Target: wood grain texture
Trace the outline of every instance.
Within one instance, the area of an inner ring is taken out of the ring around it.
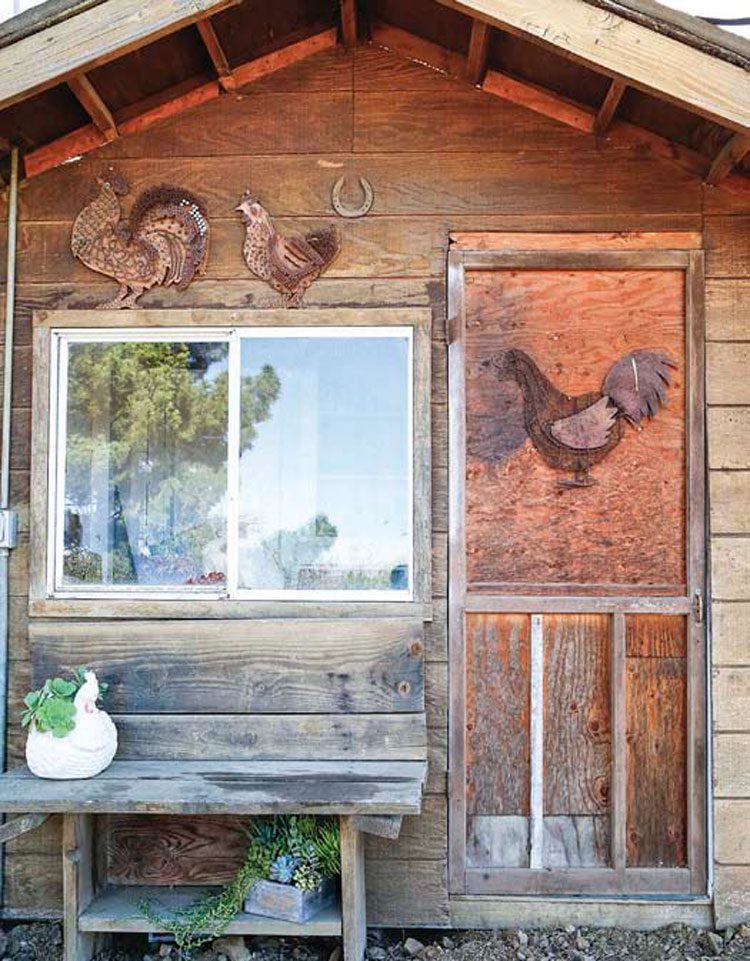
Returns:
[[[709,280],[706,284],[706,313],[707,339],[713,341],[735,341],[750,340],[750,279],[737,278],[729,280]]]
[[[706,256],[706,273],[709,278],[729,277],[734,278],[747,278],[750,274],[750,215],[746,216],[716,217],[706,217],[705,222]]]
[[[710,469],[750,469],[750,446],[745,442],[750,432],[750,407],[715,407],[709,409],[707,413],[708,441],[708,460]]]
[[[750,733],[717,733],[714,737],[714,789],[717,797],[740,798],[750,797]]]
[[[750,472],[712,471],[709,478],[710,486],[710,515],[711,529],[714,534],[750,534],[750,511],[747,507],[750,503]]]
[[[198,723],[189,715],[116,715],[120,739],[119,756],[124,759],[175,760],[191,760],[203,757],[208,750],[214,759],[249,760],[303,760],[308,759],[331,760],[354,758],[373,760],[417,760],[424,757],[426,739],[424,715],[416,714],[286,715],[203,715]]]
[[[713,597],[719,600],[750,600],[750,537],[723,537],[712,538],[711,563]]]
[[[115,713],[221,713],[230,709],[236,713],[335,713],[420,711],[424,708],[423,631],[421,622],[389,618],[366,620],[320,620],[301,626],[292,621],[170,621],[108,623],[43,622],[32,625],[31,632],[35,684],[85,663],[110,684],[109,707]]]
[[[492,583],[515,584],[522,593],[538,593],[528,586],[578,585],[607,594],[607,585],[631,584],[633,593],[680,593],[685,575],[684,277],[682,271],[630,270],[522,270],[468,271],[466,287],[467,417],[467,564],[469,584],[486,591]],[[501,381],[481,362],[510,346],[528,352],[557,388],[570,397],[599,390],[612,363],[637,346],[663,349],[678,362],[666,407],[638,433],[626,426],[621,442],[592,472],[594,487],[564,488],[557,483],[562,475],[546,463],[526,438],[521,393],[513,381]]]
[[[716,668],[713,674],[714,708],[714,728],[716,732],[735,731],[747,731],[750,708],[750,667]]]
[[[715,825],[716,861],[720,864],[750,864],[750,799],[724,799],[716,801],[715,810]]]
[[[610,864],[610,819],[606,816],[578,815],[568,816],[545,816],[543,824],[543,863],[547,869],[562,869],[596,867]]]
[[[469,815],[529,815],[529,800],[530,636],[529,617],[525,615],[480,615],[468,615],[466,622],[467,706],[467,806]]]
[[[625,620],[626,634],[626,657],[649,657],[682,658],[686,657],[686,625],[684,617],[640,614],[627,616]]]
[[[604,615],[545,615],[543,620],[544,644],[544,815],[600,815],[609,812],[611,769],[611,750],[609,661],[609,618]]]
[[[747,642],[750,635],[750,602],[714,602],[712,606],[712,662],[714,666],[750,666],[750,647]]]
[[[628,761],[627,766],[628,789],[627,804],[627,862],[629,866],[656,867],[683,866],[686,862],[686,778],[687,774],[686,721],[686,667],[684,658],[664,657],[628,657],[626,663],[626,697]]]
[[[270,813],[359,814],[415,814],[420,812],[425,765],[391,762],[387,769],[366,764],[344,765],[328,762],[298,766],[293,762],[276,761],[271,765],[226,761],[185,762],[152,760],[137,762],[116,760],[107,770],[95,778],[76,783],[71,790],[70,782],[50,780],[39,782],[25,767],[0,776],[0,808],[11,813],[23,811],[72,814],[260,815]]]
[[[528,817],[516,815],[470,815],[467,820],[466,863],[467,868],[496,867],[505,867],[516,868],[529,867],[530,821]]]
[[[707,345],[706,362],[707,403],[715,405],[743,405],[750,404],[750,343],[710,343]]]

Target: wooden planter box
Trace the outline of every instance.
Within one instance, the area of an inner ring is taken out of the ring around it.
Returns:
[[[304,892],[293,886],[265,880],[256,882],[251,889],[245,903],[246,913],[301,923],[305,923],[321,911],[335,902],[336,896],[336,887],[334,879],[325,879],[320,890],[315,892]]]

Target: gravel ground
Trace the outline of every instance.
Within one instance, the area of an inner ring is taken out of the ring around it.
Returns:
[[[371,931],[368,938],[367,961],[712,961],[715,957],[733,961],[750,961],[750,925],[720,932],[698,931],[678,924],[652,932],[638,932],[615,929],[576,928],[571,925],[564,929],[526,930],[517,929],[494,932],[435,932]],[[144,936],[119,937],[112,947],[98,956],[97,961],[341,961],[341,951],[337,941],[324,939],[226,938],[215,942],[189,959],[181,959],[175,947],[167,943],[147,943]],[[11,926],[0,932],[0,961],[62,961],[62,938],[60,926],[51,922]]]

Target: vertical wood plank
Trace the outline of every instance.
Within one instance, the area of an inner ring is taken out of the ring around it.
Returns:
[[[626,658],[627,740],[628,771],[627,776],[627,865],[641,867],[681,867],[687,863],[687,769],[686,666],[683,657],[639,656]],[[627,636],[639,633],[645,636],[637,644],[637,648],[657,650],[662,642],[657,638],[654,644],[649,644],[653,618],[636,615],[628,617]],[[663,618],[677,635],[685,631],[684,618]]]
[[[705,259],[702,251],[692,251],[690,256],[686,279],[686,312],[688,372],[687,407],[688,456],[687,469],[688,498],[687,511],[688,548],[687,553],[689,594],[701,600],[700,608],[704,608],[706,599],[706,492],[705,299]],[[691,616],[687,621],[687,705],[687,854],[691,875],[691,890],[697,894],[705,893],[707,882],[707,837],[708,829],[706,803],[708,768],[707,752],[706,627],[704,621]]]
[[[362,961],[366,945],[366,907],[364,857],[364,840],[361,832],[354,827],[350,818],[342,816],[340,824],[341,868],[343,942],[343,953],[344,961]]]
[[[94,815],[63,815],[63,846],[64,961],[92,961],[95,948],[95,935],[79,932],[78,917],[94,898]]]
[[[544,661],[545,677],[544,706],[545,798],[544,815],[603,815],[609,813],[611,761],[609,646],[609,618],[607,614],[545,615],[544,628]]]
[[[542,615],[535,614],[531,615],[531,656],[530,683],[531,687],[530,732],[530,856],[529,860],[530,868],[535,869],[541,868],[543,863],[544,819],[544,644]]]
[[[467,812],[469,816],[529,816],[530,705],[530,617],[523,614],[469,614],[465,625],[467,670],[466,699],[466,770]]]
[[[466,844],[466,671],[464,607],[466,582],[465,494],[466,444],[465,416],[464,289],[464,270],[460,251],[450,251],[448,258],[448,381],[451,400],[448,412],[449,430],[449,551],[448,606],[449,680],[449,714],[451,719],[449,735],[449,891],[461,895],[465,890]]]
[[[611,699],[612,729],[612,790],[611,813],[611,856],[613,868],[620,873],[624,872],[626,864],[627,810],[627,768],[625,666],[626,643],[625,616],[621,613],[615,613],[612,618],[611,631]]]

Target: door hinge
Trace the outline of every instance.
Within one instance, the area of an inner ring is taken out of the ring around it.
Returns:
[[[704,601],[702,591],[699,589],[695,589],[693,596],[693,615],[695,623],[702,624],[704,620]]]

